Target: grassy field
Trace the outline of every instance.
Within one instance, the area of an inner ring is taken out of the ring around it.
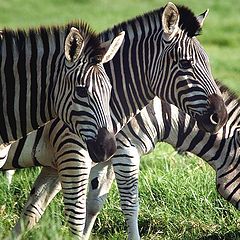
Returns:
[[[172,147],[160,143],[154,152],[142,158],[140,180],[140,208],[139,225],[143,239],[154,239],[172,240],[177,239],[190,240],[194,239],[201,240],[218,240],[222,239],[231,240],[240,239],[240,229],[239,212],[217,194],[215,190],[215,179],[214,172],[202,160],[195,157],[185,157],[177,155]],[[146,1],[134,0],[123,0],[119,1],[101,0],[96,1],[92,0],[50,0],[37,1],[33,0],[0,0],[0,27],[13,27],[13,28],[55,24],[60,24],[79,18],[86,20],[96,31],[101,31],[115,24],[158,7],[166,5],[165,1],[150,0]],[[240,4],[232,0],[204,0],[200,1],[192,0],[181,0],[174,3],[185,4],[198,14],[209,8],[210,12],[204,26],[203,33],[199,38],[209,55],[214,76],[226,84],[240,95],[240,30]],[[8,233],[19,215],[26,199],[32,183],[39,170],[28,170],[17,172],[11,189],[7,190],[4,177],[0,175],[0,240]],[[118,206],[119,199],[116,186],[114,186],[104,210],[98,218],[94,231],[93,239],[126,239],[124,219]],[[63,214],[63,208],[61,194],[53,201],[36,228],[25,235],[23,239],[70,239],[68,231]]]

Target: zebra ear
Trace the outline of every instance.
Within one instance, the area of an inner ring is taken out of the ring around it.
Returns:
[[[103,50],[103,56],[101,62],[101,63],[105,63],[111,60],[115,55],[119,49],[122,44],[124,39],[125,33],[124,31],[123,31],[119,33],[119,35],[112,40],[106,41],[108,42],[101,43],[101,46],[100,46]]]
[[[204,22],[208,14],[209,10],[208,8],[205,12],[196,17],[199,23],[200,27],[201,29],[202,27]]]
[[[165,7],[162,16],[162,24],[165,37],[166,37],[169,39],[170,39],[175,36],[179,28],[179,18],[180,18],[178,9],[177,8],[173,3],[169,2]]]
[[[74,62],[78,60],[81,54],[84,44],[83,38],[78,29],[77,29],[73,27],[70,30],[70,31],[66,38],[65,43],[65,55],[66,59],[70,62]]]

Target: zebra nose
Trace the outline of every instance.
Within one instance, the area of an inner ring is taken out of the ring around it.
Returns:
[[[98,132],[98,134],[96,140],[88,140],[86,141],[89,154],[93,162],[102,162],[107,160],[111,157],[113,156],[117,149],[116,140],[114,134],[109,132],[106,128],[100,128]]]
[[[227,112],[226,107],[223,100],[220,96],[216,94],[213,94],[209,96],[209,99],[210,107],[207,112],[207,113],[201,116],[196,116],[196,119],[198,123],[198,127],[202,130],[212,133],[215,133],[226,123],[228,116]]]

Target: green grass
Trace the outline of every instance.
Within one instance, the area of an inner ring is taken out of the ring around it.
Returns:
[[[140,204],[139,223],[141,235],[144,240],[151,239],[157,239],[172,240],[177,239],[190,240],[194,239],[205,240],[225,239],[230,240],[240,239],[239,222],[239,212],[217,194],[215,187],[215,176],[213,171],[201,160],[195,157],[185,157],[177,155],[173,149],[164,143],[158,146],[156,150],[142,159],[140,177]],[[104,30],[112,25],[166,4],[166,1],[152,0],[145,1],[135,0],[123,0],[119,1],[101,0],[71,0],[67,1],[59,0],[43,1],[27,0],[23,1],[17,0],[2,0],[0,4],[0,27],[10,27],[14,28],[35,26],[40,25],[61,24],[72,20],[81,18],[90,23],[92,27],[98,31]],[[210,13],[204,25],[203,33],[199,38],[209,55],[212,67],[212,74],[240,94],[240,33],[239,29],[240,23],[240,4],[233,0],[204,0],[200,1],[192,0],[181,0],[174,3],[187,4],[197,15],[209,7]],[[26,199],[32,183],[39,170],[28,169],[18,172],[14,179],[13,187],[8,192],[4,178],[0,175],[0,239],[7,235],[20,213]],[[104,209],[98,219],[94,228],[94,239],[126,239],[126,230],[123,216],[118,206],[119,199],[116,187],[114,185]],[[61,194],[59,194],[50,205],[37,227],[25,235],[23,239],[70,239],[66,223],[63,214],[63,207]]]

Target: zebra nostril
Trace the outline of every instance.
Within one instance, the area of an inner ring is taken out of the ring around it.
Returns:
[[[212,124],[217,125],[219,121],[218,116],[216,113],[214,113],[210,116],[210,120]]]

